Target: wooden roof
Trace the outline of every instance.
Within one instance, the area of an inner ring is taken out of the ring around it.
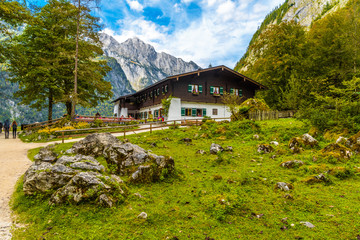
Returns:
[[[223,65],[218,66],[204,69],[200,69],[196,71],[189,72],[176,75],[169,76],[159,81],[154,84],[148,86],[143,89],[132,94],[127,94],[129,95],[122,96],[113,101],[114,102],[118,101],[120,99],[125,98],[129,98],[141,93],[149,89],[150,88],[155,87],[160,84],[172,79],[176,79],[178,80],[182,77],[196,74],[200,76],[201,72],[207,72],[216,70],[221,69],[222,71],[226,70],[232,74],[242,77],[246,81],[248,81],[255,85],[256,85],[260,88],[258,89],[267,89],[267,87],[255,81],[250,78],[243,75]]]

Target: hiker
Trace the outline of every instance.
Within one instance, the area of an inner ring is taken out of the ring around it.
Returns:
[[[4,125],[5,139],[9,138],[10,123],[11,122],[7,119],[6,121],[5,119]]]
[[[16,138],[17,126],[17,124],[15,120],[14,120],[12,124],[13,138]]]
[[[0,133],[2,133],[2,130],[3,126],[2,122],[0,122]]]

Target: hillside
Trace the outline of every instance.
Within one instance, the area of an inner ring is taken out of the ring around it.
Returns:
[[[314,0],[316,1],[308,0],[286,0],[283,4],[276,8],[266,16],[264,20],[259,27],[253,36],[249,44],[247,51],[237,63],[234,70],[241,72],[246,71],[249,64],[255,61],[253,54],[250,49],[254,45],[261,33],[265,31],[269,25],[274,24],[279,24],[286,21],[295,21],[304,26],[309,30],[311,27],[313,22],[322,18],[328,14],[334,12],[340,8],[344,7],[350,0]]]

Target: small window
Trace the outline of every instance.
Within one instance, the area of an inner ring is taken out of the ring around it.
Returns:
[[[157,92],[157,96],[161,95],[160,94],[160,89],[158,87]]]
[[[223,87],[211,86],[210,89],[210,94],[214,95],[215,96],[223,95]]]
[[[168,85],[165,85],[164,89],[166,94],[168,91]]]
[[[233,95],[242,96],[242,89],[230,88],[230,95]]]
[[[151,91],[149,95],[150,95],[150,98],[154,97],[153,96],[153,92]]]
[[[162,86],[162,94],[166,93],[165,92],[164,86]]]
[[[202,85],[198,85],[190,84],[188,86],[188,92],[190,92],[194,94],[194,95],[198,95],[198,94],[202,93]]]
[[[218,109],[214,109],[216,108],[212,109],[212,115],[218,115]]]
[[[190,108],[186,108],[185,111],[185,116],[192,116],[192,109]]]

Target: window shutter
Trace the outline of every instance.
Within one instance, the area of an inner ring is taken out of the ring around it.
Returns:
[[[220,95],[223,95],[223,87],[220,87]]]
[[[202,93],[202,85],[199,85],[199,93]]]
[[[185,116],[185,108],[181,108],[181,116]]]
[[[239,96],[242,96],[242,89],[239,89]]]
[[[203,111],[203,116],[206,116],[206,108],[204,108]]]
[[[214,90],[214,89],[211,85],[210,87],[210,94],[213,94]]]
[[[193,86],[192,85],[188,85],[188,92],[192,92]]]
[[[193,108],[192,109],[192,116],[196,116],[197,109]]]
[[[230,88],[230,94],[233,95],[234,93],[234,88]]]

